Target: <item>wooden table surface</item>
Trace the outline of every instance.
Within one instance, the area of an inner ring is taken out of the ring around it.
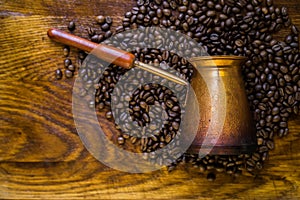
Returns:
[[[50,199],[101,198],[108,199],[159,198],[236,199],[300,199],[300,117],[295,117],[289,121],[290,134],[283,139],[275,138],[276,145],[264,167],[256,177],[245,175],[235,177],[223,174],[217,174],[217,179],[211,183],[196,169],[182,165],[170,173],[165,169],[150,173],[140,174],[132,174],[119,171],[109,168],[99,162],[90,155],[81,142],[77,134],[72,115],[71,102],[73,79],[65,79],[58,81],[54,79],[54,70],[59,67],[63,67],[62,45],[51,42],[45,33],[50,26],[66,30],[66,26],[71,19],[77,22],[77,34],[86,33],[85,29],[90,24],[95,22],[94,17],[98,15],[109,15],[113,17],[115,23],[119,25],[121,17],[135,4],[134,0],[118,0],[114,1],[100,0],[0,0],[0,135],[0,199]],[[293,23],[300,27],[299,0],[288,0],[281,2],[277,0],[275,4],[288,7]],[[72,49],[71,56],[74,60],[78,50]]]

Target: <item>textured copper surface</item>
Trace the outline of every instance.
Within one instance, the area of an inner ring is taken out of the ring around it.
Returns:
[[[205,151],[209,151],[211,149],[210,154],[217,154],[230,155],[255,151],[256,145],[256,135],[255,126],[250,112],[248,103],[241,74],[240,65],[244,62],[244,57],[230,56],[214,56],[210,57],[197,57],[190,60],[194,66],[194,67],[198,69],[192,81],[192,87],[195,91],[198,102],[200,115],[200,120],[196,137],[188,152],[199,153],[200,148]],[[213,137],[209,138],[208,132],[209,128],[212,130]],[[208,137],[204,144],[204,137]]]

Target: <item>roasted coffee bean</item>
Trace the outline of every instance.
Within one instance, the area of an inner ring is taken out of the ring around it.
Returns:
[[[268,151],[268,147],[263,145],[264,146],[260,146],[259,149],[259,153],[262,153]]]
[[[143,120],[147,123],[149,123],[150,119],[148,115],[145,113],[143,115]]]
[[[228,16],[222,13],[219,15],[219,17],[221,20],[225,20],[228,19]]]
[[[107,119],[111,119],[112,117],[112,113],[113,112],[109,111],[105,113],[107,114],[105,115]]]
[[[273,0],[266,0],[266,5],[269,7],[273,6]]]
[[[187,6],[180,6],[179,8],[178,6],[178,11],[183,13],[187,11],[188,7],[187,9]]]
[[[140,13],[140,14],[137,15],[137,21],[138,19],[141,23],[144,19],[146,17],[144,15]]]
[[[68,47],[64,47],[63,52],[64,56],[67,57],[68,57],[70,52],[70,48]]]
[[[207,1],[207,7],[212,9],[213,7],[214,9],[215,5],[213,1]]]
[[[88,107],[89,105],[90,110],[91,109],[95,108],[95,101],[90,101]]]
[[[272,110],[272,115],[277,115],[280,111],[278,107],[274,107]]]
[[[233,23],[232,18],[230,18],[226,20],[225,23],[228,28],[232,26]]]
[[[66,69],[65,72],[65,76],[68,78],[72,78],[73,76],[73,72],[68,69]]]
[[[260,137],[258,138],[257,139],[257,145],[259,145],[259,146],[263,144],[264,140],[264,139]]]
[[[125,139],[121,136],[119,137],[118,138],[118,144],[122,145],[123,144],[125,143]]]
[[[84,52],[80,51],[78,55],[78,56],[80,60],[84,60],[86,56]]]
[[[282,129],[283,128],[287,127],[287,123],[283,121],[279,123],[279,125]]]
[[[131,137],[130,140],[132,144],[135,144],[137,140],[137,138],[135,137]]]
[[[209,10],[208,12],[207,10],[206,16],[211,17],[215,16],[216,14],[216,12],[211,10]]]
[[[95,34],[95,30],[91,27],[90,26],[87,30],[88,33],[90,37],[94,36]]]
[[[96,19],[97,23],[101,25],[105,23],[106,22],[106,18],[104,16],[100,15],[96,17]]]
[[[57,80],[62,79],[63,74],[62,73],[61,69],[57,69],[56,71],[55,69],[55,77]]]
[[[76,26],[74,21],[70,21],[68,27],[69,32],[70,31],[74,31]]]
[[[171,15],[171,10],[169,9],[163,9],[163,14],[168,17]]]
[[[110,29],[110,25],[108,23],[104,23],[101,27],[102,30],[105,31],[109,30]]]
[[[105,38],[108,38],[112,36],[112,33],[109,29],[105,34]],[[103,39],[104,38],[98,37],[98,41],[101,42]],[[98,35],[101,36],[103,35]]]
[[[69,70],[73,72],[75,71],[75,66],[74,65],[70,65],[66,68]]]
[[[105,22],[110,25],[112,24],[113,20],[110,16],[108,16],[105,18]]]
[[[292,28],[292,32],[294,35],[298,35],[299,33],[299,32],[298,28],[294,25],[293,24],[291,30]]]
[[[104,34],[106,35],[104,35],[101,34],[96,36],[98,37],[94,39],[99,43],[102,42],[105,38],[109,38],[112,34],[112,32],[110,31],[108,31]]]
[[[272,150],[274,149],[274,142],[272,140],[268,140],[266,144],[269,149]]]
[[[207,178],[208,181],[214,181],[216,179],[216,175],[215,174],[211,172],[212,173],[208,173]]]
[[[152,23],[155,25],[158,25],[159,23],[159,19],[157,17],[153,17],[152,19]]]
[[[64,65],[66,68],[73,63],[72,62],[70,59],[65,59],[64,61]]]
[[[239,47],[243,47],[244,46],[244,42],[240,39],[239,39],[235,41],[235,45],[237,45]]]

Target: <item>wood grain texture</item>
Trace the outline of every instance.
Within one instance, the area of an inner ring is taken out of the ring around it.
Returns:
[[[165,169],[150,173],[142,174],[131,174],[111,169],[105,166],[92,157],[82,144],[77,134],[73,119],[71,103],[73,79],[65,79],[58,81],[54,79],[54,69],[63,68],[62,45],[50,41],[46,35],[48,28],[53,27],[65,30],[69,20],[75,20],[77,27],[75,33],[82,37],[87,37],[86,26],[97,26],[93,18],[99,14],[112,16],[116,25],[120,22],[122,15],[134,5],[134,0],[75,0],[71,1],[63,0],[0,0],[0,108],[0,199],[73,199],[77,198],[98,199],[127,199],[140,198],[163,199],[187,198],[206,199],[300,199],[300,131],[300,116],[296,117],[289,122],[290,134],[283,139],[275,138],[275,150],[270,152],[270,157],[265,166],[255,177],[246,174],[238,177],[222,174],[218,174],[215,182],[208,182],[205,176],[196,169],[188,165],[182,165],[170,173]],[[293,22],[300,28],[299,0],[277,1],[275,5],[288,7]],[[77,60],[77,49],[71,49],[71,57],[73,61]],[[113,122],[105,122],[106,126],[113,132]],[[103,112],[100,116],[100,120],[105,118]]]
[[[22,163],[16,163],[4,162],[0,164],[0,173],[4,176],[0,177],[1,184],[0,189],[0,197],[5,198],[43,198],[47,199],[58,198],[71,199],[75,198],[116,199],[120,198],[124,199],[141,198],[165,199],[186,198],[209,199],[299,199],[299,179],[300,173],[298,169],[300,166],[299,159],[299,150],[288,141],[282,141],[273,152],[271,158],[266,164],[265,168],[256,177],[248,176],[233,177],[222,174],[217,174],[217,181],[213,182],[208,182],[205,176],[196,169],[188,165],[179,166],[175,171],[168,173],[165,169],[155,172],[143,174],[131,174],[109,169],[94,159],[88,154],[83,158],[68,162],[48,162],[32,163],[28,162]],[[300,132],[292,134],[296,141],[300,139]],[[285,156],[280,155],[281,151],[285,151]],[[293,159],[286,156],[293,155]]]

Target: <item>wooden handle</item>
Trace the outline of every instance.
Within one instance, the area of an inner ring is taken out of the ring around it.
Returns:
[[[47,33],[49,37],[50,38],[58,42],[60,42],[67,45],[72,46],[85,51],[89,52],[93,51],[93,54],[107,62],[120,66],[127,69],[133,67],[135,57],[134,55],[130,53],[114,47],[102,44],[98,44],[71,34],[65,32],[57,29],[53,28],[49,29]]]

